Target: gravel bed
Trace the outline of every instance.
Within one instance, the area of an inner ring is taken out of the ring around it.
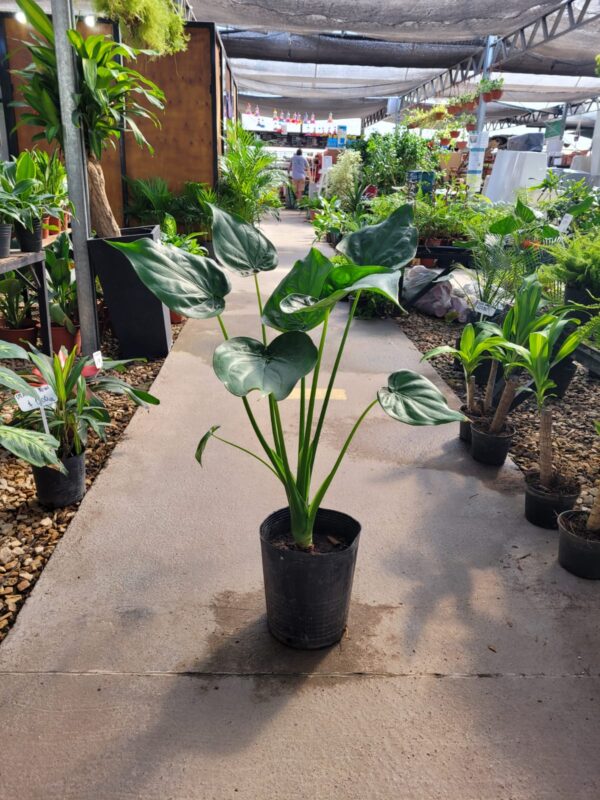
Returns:
[[[7,634],[14,622],[19,611],[77,510],[78,504],[50,511],[42,507],[37,501],[31,467],[2,450],[0,454],[0,643]],[[100,393],[110,412],[112,423],[107,430],[107,439],[104,443],[91,433],[86,456],[86,485],[89,489],[124,432],[137,407],[123,396]],[[120,376],[136,387],[150,389],[165,359],[150,362],[130,365]],[[102,352],[106,357],[117,358],[116,343],[107,333],[102,342]],[[176,339],[183,325],[173,325],[173,338]]]
[[[555,463],[562,474],[576,477],[582,488],[578,506],[587,511],[593,499],[597,495],[600,476],[600,438],[595,434],[593,422],[600,418],[600,381],[590,378],[587,370],[578,364],[577,372],[563,399],[552,401]],[[509,420],[516,430],[510,455],[524,473],[536,469],[538,456],[538,416],[534,401],[528,398],[510,414]],[[425,315],[412,310],[409,315],[400,317],[396,320],[403,331],[422,353],[441,344],[454,345],[462,330],[462,325]],[[465,390],[462,372],[455,369],[451,357],[441,356],[431,361],[433,366],[464,402]]]

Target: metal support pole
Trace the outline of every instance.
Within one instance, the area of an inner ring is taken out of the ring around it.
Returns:
[[[54,30],[63,134],[63,146],[67,176],[69,197],[74,206],[75,212],[72,221],[72,237],[77,285],[78,307],[83,353],[89,355],[99,349],[99,338],[94,277],[90,267],[87,244],[90,233],[90,225],[87,174],[87,162],[82,131],[73,124],[72,117],[75,107],[74,96],[77,90],[77,78],[73,52],[67,37],[67,30],[74,28],[74,14],[71,0],[51,0],[52,21]]]
[[[482,74],[483,79],[489,77],[491,64],[494,56],[495,47],[498,37],[492,35],[488,35],[486,41]],[[477,133],[480,134],[483,130],[485,124],[486,110],[487,105],[482,96],[480,96],[477,114]]]
[[[480,94],[477,113],[476,134],[470,138],[469,155],[466,178],[469,192],[476,193],[480,191],[485,158],[485,154],[488,142],[488,135],[484,130],[486,114],[486,103]],[[482,77],[488,77],[490,73],[490,66],[493,61],[496,44],[499,38],[489,34],[486,41],[482,70]]]

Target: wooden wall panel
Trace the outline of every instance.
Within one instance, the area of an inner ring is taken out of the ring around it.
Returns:
[[[102,160],[102,165],[106,180],[108,198],[117,220],[122,223],[123,217],[123,197],[121,183],[121,171],[119,151],[119,143],[115,140],[116,148],[111,146],[106,150]],[[28,52],[20,43],[27,31],[27,26],[20,23],[12,15],[4,18],[4,23],[9,55],[9,69],[22,69],[30,63],[30,58]],[[17,138],[19,151],[34,147],[50,151],[55,147],[43,141],[33,143],[32,138],[40,129],[25,125],[17,128]],[[84,33],[103,34],[112,35],[112,25],[105,23],[98,23],[92,28],[85,26],[81,22],[80,28]],[[11,74],[11,81],[13,89],[13,99],[18,100],[23,99],[19,90],[19,80]],[[15,115],[18,122],[22,112],[20,108],[15,108]]]
[[[215,184],[214,164],[213,107],[211,91],[211,61],[212,37],[210,28],[189,26],[190,41],[185,52],[153,60],[140,56],[137,67],[141,73],[159,85],[166,95],[167,104],[165,112],[160,115],[162,128],[157,130],[148,122],[138,123],[155,149],[154,155],[138,147],[132,137],[126,141],[126,163],[127,175],[132,178],[164,177],[173,191],[180,191],[185,181],[198,181]]]
[[[224,115],[223,111],[223,76],[222,72],[223,56],[221,43],[217,42],[215,49],[215,90],[216,112],[216,123],[217,151],[218,155],[223,155],[223,119]]]

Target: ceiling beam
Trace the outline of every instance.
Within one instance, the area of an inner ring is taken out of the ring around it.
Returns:
[[[486,127],[491,130],[495,130],[522,125],[533,127],[542,127],[549,121],[563,117],[564,113],[564,104],[559,104],[543,110],[533,110],[522,113],[515,111],[514,115],[500,118],[489,122]],[[587,113],[598,109],[600,105],[598,99],[589,99],[584,101],[567,104],[566,117],[574,116]]]

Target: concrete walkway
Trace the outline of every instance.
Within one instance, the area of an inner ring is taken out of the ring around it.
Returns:
[[[421,430],[403,426],[373,409],[325,503],[359,517],[363,525],[349,633],[340,646],[314,654],[291,651],[271,639],[265,629],[258,531],[260,520],[284,503],[278,483],[246,456],[214,441],[207,449],[204,470],[193,459],[198,438],[213,424],[222,424],[223,435],[249,445],[253,438],[238,401],[213,376],[210,356],[220,337],[215,321],[189,321],[154,385],[162,405],[148,413],[138,413],[93,487],[0,650],[0,800],[10,800],[380,800],[589,800],[600,795],[600,587],[569,576],[556,565],[556,536],[524,522],[521,476],[512,465],[498,471],[475,465],[458,442],[456,425]],[[333,401],[321,459],[324,467],[333,463],[336,445],[391,371],[404,367],[418,369],[439,381],[393,322],[356,322],[338,382],[348,399]],[[311,230],[295,211],[265,231],[280,247],[282,266],[262,279],[266,293],[310,244]],[[258,335],[251,280],[237,279],[225,315],[232,334]],[[341,304],[335,312],[334,333],[340,332],[348,306]],[[283,406],[290,431],[297,402],[290,398]],[[261,416],[267,403],[253,399]]]

